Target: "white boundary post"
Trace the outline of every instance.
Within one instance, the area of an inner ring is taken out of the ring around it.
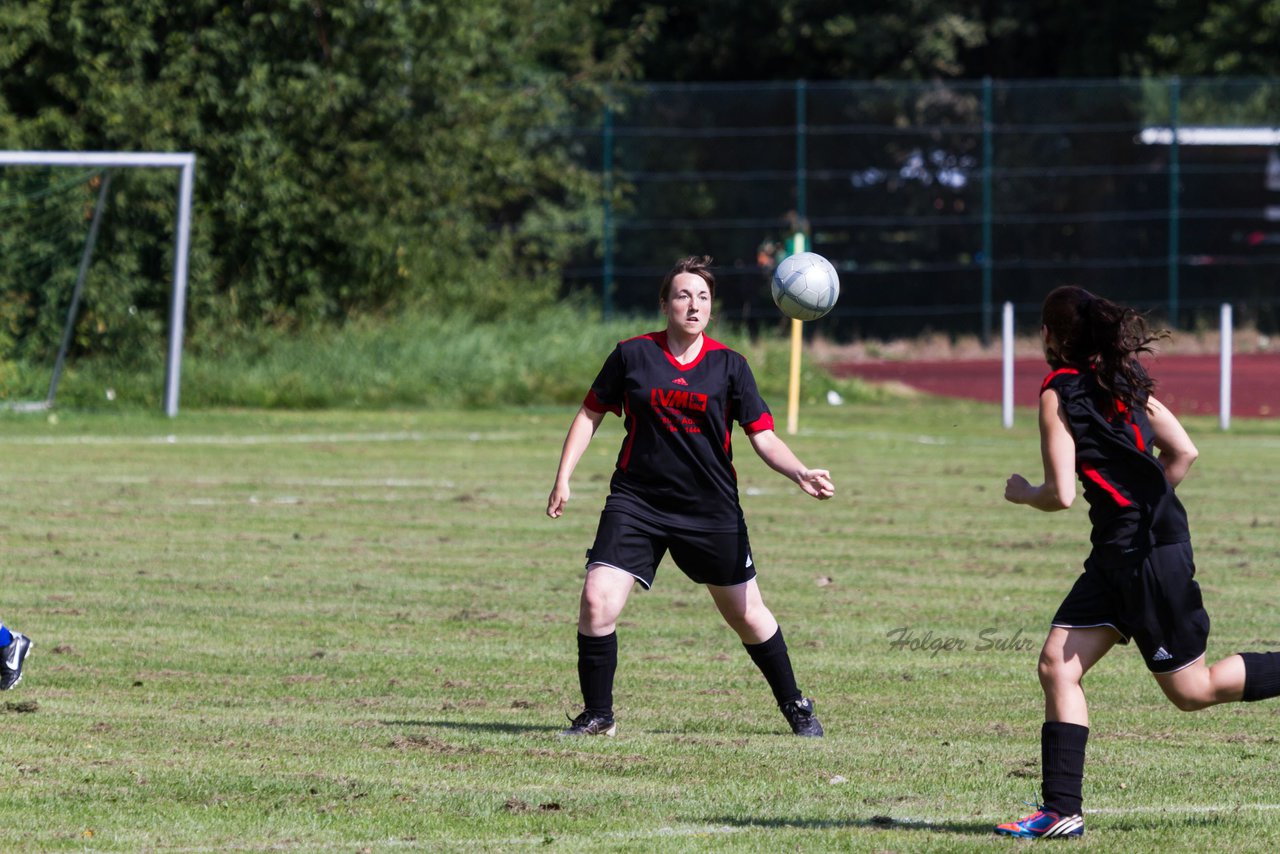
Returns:
[[[1230,428],[1231,414],[1232,380],[1233,328],[1232,306],[1228,303],[1222,303],[1220,311],[1220,427],[1224,432]]]
[[[1012,302],[1006,301],[1002,308],[1002,424],[1006,429],[1013,427],[1014,405],[1014,307]]]
[[[179,385],[188,273],[191,213],[196,158],[194,153],[96,152],[10,151],[0,151],[0,165],[28,165],[95,166],[107,168],[125,168],[148,167],[175,168],[180,170],[174,264],[172,286],[168,353],[167,357],[164,404],[166,415],[174,418],[178,412]]]

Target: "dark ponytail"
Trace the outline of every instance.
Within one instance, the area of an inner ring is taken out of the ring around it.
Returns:
[[[1080,287],[1064,286],[1056,289],[1046,297],[1042,313],[1042,320],[1049,334],[1048,360],[1056,367],[1068,366],[1095,371],[1099,386],[1130,408],[1135,407],[1151,393],[1155,383],[1137,359],[1138,354],[1154,352],[1152,344],[1169,335],[1167,330],[1152,331],[1143,315],[1131,308],[1097,296]]]

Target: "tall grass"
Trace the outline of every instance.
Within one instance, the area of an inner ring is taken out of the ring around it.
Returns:
[[[289,333],[273,331],[221,341],[204,340],[184,356],[180,399],[184,407],[315,408],[373,409],[577,403],[615,342],[662,326],[658,316],[602,321],[597,310],[564,303],[535,316],[490,322],[416,314],[376,320],[360,319],[344,326]],[[145,364],[124,366],[107,359],[77,363],[67,372],[58,395],[61,405],[78,408],[160,407],[164,374],[163,351],[159,350]],[[790,343],[778,337],[750,338],[738,328],[713,329],[710,334],[749,356],[762,390],[780,406],[787,382]],[[806,362],[801,384],[808,399],[817,400],[833,389],[849,400],[872,400],[879,395],[858,380],[834,380]],[[48,377],[37,368],[13,368],[7,395],[44,396]]]

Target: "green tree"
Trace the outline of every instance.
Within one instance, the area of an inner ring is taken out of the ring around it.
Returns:
[[[708,81],[881,79],[1110,77],[1177,73],[1187,75],[1274,75],[1280,72],[1280,0],[1135,0],[1125,3],[1082,3],[1064,0],[868,0],[854,4],[832,0],[704,0],[698,3],[655,3],[644,0],[620,0],[609,5],[604,16],[611,28],[623,28],[640,15],[655,23],[655,37],[642,58],[644,79],[678,82]]]
[[[226,329],[263,323],[286,327],[418,304],[437,311],[522,312],[557,295],[559,264],[591,241],[600,183],[560,132],[597,113],[603,85],[631,75],[634,33],[602,38],[589,0],[483,0],[464,4],[403,0],[282,0],[275,2],[116,0],[99,3],[14,0],[0,7],[0,146],[34,149],[192,151],[198,156],[190,321],[193,342],[211,345]],[[82,349],[129,348],[129,342],[109,337],[140,309],[160,314],[166,301],[174,188],[171,177],[137,174],[116,182],[87,311],[97,322],[82,325]]]
[[[1178,74],[1188,76],[1280,76],[1280,0],[1160,0],[1155,4],[1161,12],[1139,63],[1143,71],[1156,74]]]

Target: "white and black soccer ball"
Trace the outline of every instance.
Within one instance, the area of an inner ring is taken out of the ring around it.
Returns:
[[[789,317],[804,321],[817,319],[832,311],[837,301],[840,290],[838,275],[832,264],[824,257],[812,252],[800,252],[787,257],[776,267],[771,284],[772,297],[779,309]]]

